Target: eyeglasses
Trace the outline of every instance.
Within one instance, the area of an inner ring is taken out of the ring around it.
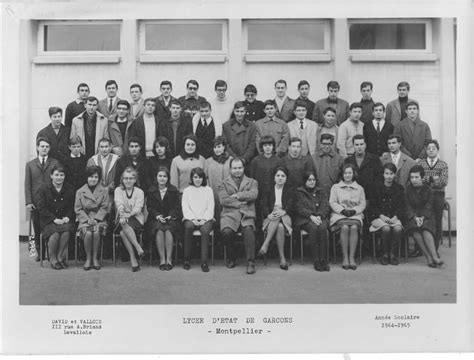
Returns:
[[[188,87],[189,90],[198,90],[198,88],[196,87]]]
[[[329,143],[322,143],[322,146],[330,146],[333,144]]]
[[[123,180],[135,180],[135,177],[123,177]]]

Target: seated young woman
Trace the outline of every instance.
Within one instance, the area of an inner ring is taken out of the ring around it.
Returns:
[[[126,167],[121,176],[120,185],[115,190],[114,195],[114,199],[116,210],[116,227],[120,232],[121,239],[130,256],[130,260],[133,272],[139,271],[140,265],[135,255],[135,250],[140,260],[144,256],[144,251],[138,242],[136,232],[142,232],[145,218],[143,213],[144,203],[144,194],[142,190],[136,186],[138,175],[136,170],[131,167]]]

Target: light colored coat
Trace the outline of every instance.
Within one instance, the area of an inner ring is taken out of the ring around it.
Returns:
[[[219,187],[222,183],[224,179],[230,176],[230,161],[233,157],[229,157],[223,164],[218,162],[211,157],[206,159],[204,165],[204,171],[206,175],[208,184],[212,189],[214,193],[215,198],[218,199]]]
[[[128,152],[128,148],[129,130],[132,125],[134,120],[130,114],[127,115],[127,124],[125,134],[125,138],[123,138],[119,126],[116,122],[117,114],[110,115],[108,122],[108,127],[109,137],[112,143],[114,153],[116,153],[116,148],[122,148],[122,154],[126,154]],[[144,147],[144,145],[142,142],[141,146]]]
[[[318,124],[313,121],[305,118],[306,126],[306,141],[310,155],[312,155],[316,152],[317,148],[317,136]],[[300,120],[296,119],[291,121],[287,124],[289,129],[290,137],[296,137],[301,138],[300,133]],[[301,155],[307,155],[306,153]]]
[[[109,103],[108,104],[109,99],[107,96],[107,98],[100,100],[98,104],[97,110],[104,115],[107,119],[112,115],[116,113],[117,102],[122,99],[116,97],[113,103],[112,109],[109,113],[109,107],[108,109]]]
[[[409,181],[409,172],[412,167],[416,165],[415,161],[407,155],[401,152],[400,157],[397,168],[397,172],[395,177],[395,181],[399,184],[403,186],[405,189]],[[387,163],[392,163],[392,158],[390,153],[386,153],[385,156],[380,157],[381,162],[382,166]]]
[[[332,186],[330,194],[329,202],[332,212],[330,216],[330,226],[334,225],[338,220],[345,219],[353,219],[358,220],[362,223],[364,217],[363,213],[366,207],[366,201],[364,189],[354,181],[352,184],[348,185],[341,181]],[[351,217],[347,217],[340,212],[346,209],[349,210],[354,210],[357,212]]]
[[[222,209],[220,221],[221,231],[227,227],[236,232],[238,231],[239,227],[251,226],[255,228],[255,216],[256,218],[255,202],[258,196],[258,185],[257,181],[244,175],[238,189],[237,186],[231,176],[225,179],[219,188],[219,198]],[[231,196],[237,193],[237,198]]]
[[[79,136],[83,145],[81,148],[81,153],[85,155],[85,136],[84,121],[83,116],[85,112],[84,112],[72,119],[72,125],[71,129],[70,138],[75,136]],[[96,112],[97,116],[96,127],[95,144],[95,148],[94,152],[97,153],[99,140],[103,138],[109,138],[108,127],[108,121],[106,117],[100,112]]]
[[[425,144],[426,141],[432,138],[430,129],[429,125],[418,118],[414,122],[414,130],[412,131],[410,124],[411,120],[407,118],[403,119],[395,128],[393,134],[400,136],[401,140],[401,151],[409,156],[414,159],[418,158],[423,159],[427,157],[426,153]]]
[[[76,193],[74,209],[76,214],[76,218],[78,222],[78,229],[88,226],[88,219],[96,219],[101,227],[107,227],[107,217],[109,213],[109,199],[108,190],[99,183],[92,194],[87,184],[84,184]]]

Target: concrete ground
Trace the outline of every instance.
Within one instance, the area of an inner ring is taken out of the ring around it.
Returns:
[[[20,305],[82,305],[115,304],[248,304],[256,303],[297,304],[424,303],[456,303],[456,240],[450,249],[446,240],[440,248],[440,254],[445,263],[444,268],[428,268],[424,257],[410,258],[406,264],[403,257],[399,266],[373,264],[372,258],[366,257],[356,271],[343,270],[340,264],[331,264],[331,272],[319,273],[314,270],[309,258],[304,265],[300,264],[298,252],[289,271],[281,271],[276,260],[270,260],[265,267],[262,260],[257,260],[257,272],[253,275],[246,275],[244,261],[240,260],[239,265],[233,269],[226,269],[222,259],[217,260],[208,273],[202,273],[198,259],[193,261],[191,270],[185,271],[180,264],[171,271],[160,271],[156,262],[153,267],[143,264],[140,271],[133,273],[129,264],[118,261],[115,269],[111,260],[105,260],[102,270],[83,271],[81,261],[76,269],[70,260],[71,268],[64,270],[53,270],[46,261],[43,268],[28,256],[27,243],[20,243]]]

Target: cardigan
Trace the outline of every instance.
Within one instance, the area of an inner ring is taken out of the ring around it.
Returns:
[[[200,219],[208,221],[213,219],[214,215],[214,205],[215,203],[213,190],[208,186],[202,186],[198,187],[194,186],[189,186],[183,191],[182,198],[182,206],[183,220],[195,220]]]
[[[334,225],[338,221],[342,219],[353,219],[358,220],[362,223],[364,217],[363,213],[366,207],[366,201],[364,189],[355,181],[350,184],[347,184],[342,181],[333,185],[330,194],[329,202],[332,212],[330,218],[330,226]],[[350,210],[355,210],[356,212],[352,217],[348,217],[340,213],[345,209]]]
[[[358,134],[363,135],[364,122],[358,121],[355,124],[352,120],[348,119],[340,125],[338,131],[337,148],[340,155],[344,158],[348,157],[354,153],[354,149],[352,140],[353,136]]]
[[[145,221],[144,211],[144,192],[139,188],[135,186],[131,195],[130,200],[127,196],[126,190],[121,188],[122,187],[117,187],[114,192],[114,201],[116,209],[116,220],[118,221],[122,212],[127,213],[134,217],[143,225]]]
[[[171,163],[170,176],[170,183],[173,185],[182,193],[187,186],[188,188],[190,181],[190,174],[192,169],[197,167],[204,168],[204,164],[205,160],[200,154],[198,158],[193,157],[189,157],[184,160],[180,154],[173,159]]]
[[[209,157],[211,158],[206,159],[204,165],[204,171],[206,175],[208,185],[212,188],[214,195],[217,200],[218,196],[219,186],[223,181],[224,179],[230,176],[230,162],[233,157],[228,157],[224,163],[220,163],[216,161],[213,157]]]

